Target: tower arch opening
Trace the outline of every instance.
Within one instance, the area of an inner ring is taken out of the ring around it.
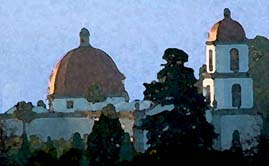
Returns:
[[[213,70],[213,52],[211,48],[209,51],[209,71],[212,72]]]
[[[234,72],[238,72],[239,70],[239,53],[238,49],[234,48],[233,47],[230,51],[230,70]]]
[[[233,107],[237,107],[239,109],[241,105],[241,88],[240,84],[233,84],[232,87],[232,105]]]

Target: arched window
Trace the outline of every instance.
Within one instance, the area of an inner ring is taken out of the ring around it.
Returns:
[[[232,105],[233,107],[237,107],[239,109],[241,105],[241,86],[238,84],[234,84],[232,87]]]
[[[239,70],[239,53],[238,49],[234,48],[233,47],[230,51],[230,70],[236,72],[240,71]]]
[[[205,98],[207,103],[210,104],[211,102],[211,96],[210,87],[208,84],[205,88]]]
[[[213,71],[213,52],[210,48],[209,53],[209,71]]]

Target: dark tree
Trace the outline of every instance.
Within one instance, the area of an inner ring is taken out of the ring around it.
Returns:
[[[15,117],[15,118],[23,121],[23,123],[30,123],[35,117],[36,113],[32,111],[33,107],[32,103],[30,102],[26,103],[25,101],[21,101],[16,104],[16,109],[13,113],[13,117]]]
[[[27,135],[28,134],[24,133],[22,135],[22,142],[21,147],[18,152],[18,157],[19,161],[23,164],[27,164],[28,160],[30,156],[30,146]]]
[[[43,150],[45,153],[46,153],[52,158],[56,159],[57,157],[57,150],[53,144],[53,141],[52,141],[50,136],[47,137],[47,142],[46,142],[44,147]]]
[[[3,125],[2,121],[0,121],[0,154],[5,148],[5,139]]]
[[[168,155],[172,150],[178,151],[180,148],[183,152],[183,149],[187,150],[196,149],[202,150],[210,149],[215,135],[213,126],[206,121],[205,114],[205,110],[208,108],[204,97],[200,94],[198,94],[197,88],[194,86],[197,80],[195,78],[193,69],[185,67],[184,63],[188,61],[188,56],[184,51],[174,48],[170,48],[164,51],[163,59],[167,61],[167,63],[161,66],[165,66],[157,75],[158,81],[154,81],[150,84],[144,83],[146,89],[144,92],[145,99],[153,101],[156,104],[160,104],[165,105],[170,104],[174,104],[174,109],[170,111],[164,111],[152,116],[147,116],[143,123],[142,128],[149,131],[148,134],[148,141],[151,145],[148,152],[159,155],[160,153]]]
[[[85,166],[83,165],[88,165],[88,163],[84,164],[82,162],[83,152],[81,150],[74,148],[72,148],[70,149],[62,155],[59,159],[59,165],[72,165],[77,166],[81,165]]]
[[[57,165],[58,160],[49,154],[42,150],[38,150],[34,152],[29,159],[28,164],[30,166],[44,166],[53,165]]]
[[[89,164],[92,165],[115,165],[119,159],[120,146],[122,141],[124,137],[124,132],[122,128],[114,106],[111,104],[109,104],[105,107],[104,107],[100,116],[99,121],[95,121],[92,131],[88,137],[87,144],[87,154],[89,158]]]
[[[76,132],[77,133],[74,133],[72,140],[72,148],[73,148],[83,151],[84,150],[84,146],[83,139],[81,137],[80,133]]]
[[[264,134],[261,134],[259,138],[259,143],[257,148],[258,150],[258,152],[255,157],[255,161],[256,165],[262,165],[266,163],[269,163],[269,157],[268,159],[269,153],[269,136]]]
[[[129,161],[133,160],[134,152],[134,148],[132,143],[130,139],[130,135],[127,133],[125,133],[124,136],[124,138],[122,142],[121,143],[120,151],[119,155],[119,159],[121,162],[124,161]]]
[[[43,100],[39,100],[37,103],[37,106],[42,107],[46,109],[46,105]]]

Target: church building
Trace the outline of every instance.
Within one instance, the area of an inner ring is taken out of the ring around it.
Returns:
[[[249,50],[246,35],[244,29],[240,23],[232,19],[230,10],[227,7],[224,11],[224,18],[215,24],[214,24],[209,33],[206,43],[206,72],[202,74],[204,75],[203,84],[203,94],[206,98],[211,108],[211,118],[216,131],[219,135],[216,145],[216,149],[229,149],[232,141],[232,136],[234,132],[239,132],[243,149],[247,149],[256,145],[255,137],[259,136],[262,125],[262,121],[261,116],[254,111],[254,106],[253,81],[248,72],[249,70]]]
[[[103,51],[90,45],[90,33],[86,28],[82,28],[79,34],[80,43],[79,47],[70,51],[57,63],[50,76],[48,92],[47,96],[49,108],[47,110],[44,103],[38,102],[36,107],[30,103],[20,102],[0,116],[0,121],[7,137],[14,136],[21,136],[24,132],[29,136],[33,135],[38,137],[45,142],[48,137],[54,140],[62,139],[69,140],[77,131],[85,139],[88,134],[91,133],[94,122],[98,120],[101,114],[102,109],[110,103],[114,106],[120,121],[121,125],[125,132],[129,134],[133,141],[133,130],[134,118],[133,111],[148,109],[151,105],[151,101],[129,101],[129,97],[124,87],[124,81],[125,77],[118,69],[111,57]],[[26,119],[14,118],[14,114],[18,109],[22,111],[27,108],[31,110]]]
[[[229,9],[224,9],[224,19],[215,24],[210,30],[208,39],[206,43],[206,54],[207,78],[203,80],[204,92],[205,96],[209,99],[211,105],[215,110],[228,109],[232,110],[237,109],[251,109],[253,106],[253,80],[249,77],[248,72],[249,68],[248,63],[249,56],[248,47],[246,40],[245,32],[241,24],[231,18],[231,14]]]
[[[87,105],[89,101],[97,102],[101,102],[109,98],[109,99],[115,101],[112,103],[119,102],[124,102],[129,100],[128,95],[124,88],[124,81],[125,77],[118,69],[112,58],[103,51],[95,48],[90,45],[89,40],[90,32],[84,27],[79,34],[80,38],[80,45],[79,47],[68,52],[56,65],[50,77],[49,92],[48,98],[49,104],[49,111],[64,112],[70,112],[82,110],[91,110],[94,108],[88,108]]]
[[[28,136],[35,135],[45,141],[48,136],[54,139],[70,139],[75,132],[78,132],[83,138],[92,131],[93,124],[99,118],[102,108],[108,104],[112,104],[118,114],[123,129],[133,138],[136,151],[143,152],[148,148],[146,136],[147,132],[138,128],[141,126],[141,120],[148,116],[155,115],[166,110],[170,111],[175,107],[172,105],[155,105],[150,101],[145,100],[139,101],[129,101],[129,97],[124,87],[124,81],[125,77],[118,69],[112,58],[108,54],[101,50],[93,47],[90,43],[90,33],[86,28],[82,28],[79,34],[79,39],[80,43],[79,47],[70,51],[57,63],[50,76],[48,92],[48,110],[41,101],[37,106],[28,105],[33,113],[24,121],[13,116],[15,111],[18,109],[18,105],[13,107],[0,116],[0,122],[7,137],[16,135],[20,136],[25,132]],[[237,134],[244,150],[257,146],[257,137],[260,133],[263,123],[262,117],[254,111],[255,105],[253,87],[253,80],[249,74],[249,49],[246,42],[247,38],[244,29],[240,23],[232,19],[231,13],[229,9],[225,9],[223,19],[214,24],[210,31],[206,44],[206,72],[202,74],[204,75],[202,84],[203,94],[209,104],[209,109],[206,115],[208,121],[213,124],[218,137],[214,144],[214,148],[220,150],[225,150],[230,148],[232,143],[233,135]]]

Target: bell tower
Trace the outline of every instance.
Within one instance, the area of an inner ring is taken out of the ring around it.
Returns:
[[[206,71],[207,73],[205,78],[203,81],[203,93],[210,105],[215,110],[224,110],[245,109],[249,109],[253,107],[253,80],[249,76],[248,72],[249,52],[248,46],[246,40],[245,32],[242,26],[236,21],[231,18],[231,12],[227,7],[224,11],[224,18],[220,21],[215,24],[211,29],[209,33],[208,39],[206,43]]]

